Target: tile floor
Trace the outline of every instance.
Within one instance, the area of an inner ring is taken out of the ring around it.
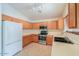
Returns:
[[[28,45],[23,49],[23,50],[16,55],[17,56],[51,56],[51,54],[52,46],[48,45],[43,45],[36,43],[32,43]]]

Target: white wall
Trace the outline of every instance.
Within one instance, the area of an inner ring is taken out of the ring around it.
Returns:
[[[67,3],[63,14],[64,17],[67,16],[68,12],[68,5]]]
[[[29,21],[26,16],[25,16],[17,10],[8,4],[7,3],[3,3],[2,6],[2,13],[5,15],[11,16],[17,18],[22,19],[26,21]]]

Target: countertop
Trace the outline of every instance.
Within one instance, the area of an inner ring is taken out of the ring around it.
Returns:
[[[70,44],[58,42],[54,42],[54,45],[52,47],[52,51],[51,56],[79,56],[79,45],[75,44]]]
[[[54,42],[54,44],[52,46],[52,50],[51,55],[54,56],[79,56],[79,35],[77,35],[70,33],[65,33],[67,32],[64,33],[60,35],[55,35],[53,36],[64,37],[68,37],[74,44],[63,43],[59,42]]]
[[[52,50],[51,55],[54,56],[79,56],[79,35],[77,35],[70,33],[64,33],[61,31],[56,31],[52,30],[54,31],[48,31],[48,35],[53,35],[55,37],[67,37],[73,42],[75,43],[73,44],[69,44],[65,43],[55,42],[54,43],[52,46]],[[35,30],[31,31],[31,30],[27,31],[24,31],[24,35],[35,34],[39,34],[39,31]]]

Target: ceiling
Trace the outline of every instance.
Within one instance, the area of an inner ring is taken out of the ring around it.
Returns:
[[[62,16],[65,9],[66,5],[65,3],[12,3],[8,4],[10,5],[18,10],[18,11],[22,13],[31,20],[37,20],[48,19],[52,19],[57,18]]]

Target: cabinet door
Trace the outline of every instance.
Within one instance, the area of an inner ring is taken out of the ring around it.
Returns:
[[[58,28],[59,30],[63,30],[64,28],[64,18],[60,18],[58,21]]]
[[[52,27],[53,29],[57,29],[58,25],[57,27],[57,21],[53,21],[55,22],[52,22]]]
[[[38,43],[39,42],[38,35],[32,35],[33,41],[34,42]]]
[[[47,23],[47,28],[49,29],[53,29],[52,26],[52,21]]]
[[[28,36],[24,36],[23,39],[23,47],[24,47],[28,44],[32,42],[32,38],[29,34]]]
[[[39,29],[41,25],[42,26],[47,26],[47,22],[36,22],[38,23],[33,23],[33,29]]]
[[[79,3],[77,3],[77,27],[79,30]]]
[[[46,44],[48,45],[52,45],[53,41],[53,36],[52,35],[48,35],[46,39]]]
[[[40,26],[47,26],[47,22],[40,22]]]
[[[69,25],[68,23],[69,27],[70,28],[76,28],[76,4],[74,3],[70,3],[69,6]]]
[[[39,29],[40,25],[39,23],[33,23],[32,26],[33,24],[33,29]]]
[[[8,16],[2,15],[2,20],[13,21],[13,19],[12,18]]]
[[[32,29],[32,24],[28,22],[23,21],[22,24],[23,24],[23,28],[26,29]]]
[[[48,25],[48,29],[57,29],[57,22],[55,21],[52,21],[48,22],[47,27]]]

